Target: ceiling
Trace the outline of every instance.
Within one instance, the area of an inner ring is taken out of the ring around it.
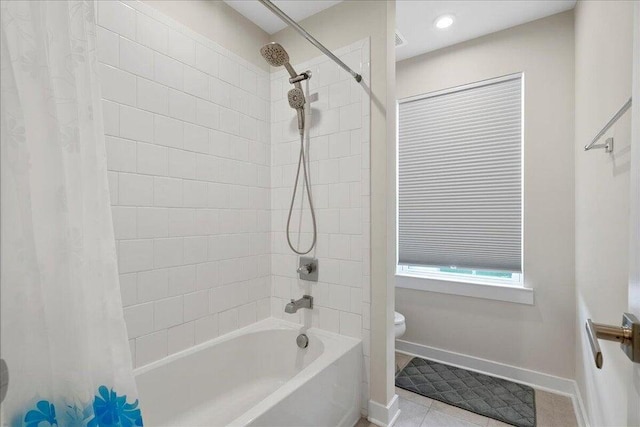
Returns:
[[[396,5],[396,27],[401,34],[407,40],[407,44],[396,49],[397,62],[398,61],[518,25],[568,10],[575,6],[575,0],[540,0],[494,1],[437,1],[397,0]],[[455,18],[454,24],[446,30],[439,30],[434,27],[434,20],[445,14],[452,14]]]
[[[281,20],[256,0],[223,0],[230,6],[257,25],[269,34],[273,34],[287,27]],[[333,6],[341,2],[343,0],[273,0],[272,2],[294,20],[298,22],[323,10]]]
[[[528,22],[568,10],[575,6],[576,0],[469,0],[465,1],[447,0],[396,0],[396,28],[408,43],[396,49],[396,53],[398,61]],[[273,34],[286,26],[282,21],[256,0],[223,0],[229,5],[268,33]],[[323,10],[338,4],[343,0],[274,0],[273,3],[293,19],[298,22]],[[451,14],[456,18],[454,24],[446,30],[435,29],[434,22],[440,15]]]

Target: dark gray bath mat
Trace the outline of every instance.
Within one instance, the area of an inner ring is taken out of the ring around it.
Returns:
[[[415,393],[488,417],[519,427],[536,427],[534,390],[530,387],[506,380],[497,378],[425,359],[415,357],[397,374],[395,382],[396,386]]]

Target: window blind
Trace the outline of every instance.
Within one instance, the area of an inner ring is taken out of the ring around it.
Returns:
[[[398,203],[398,239],[399,265],[445,266],[490,270],[521,271],[522,223],[522,75],[517,75],[479,83],[406,100],[399,102]]]

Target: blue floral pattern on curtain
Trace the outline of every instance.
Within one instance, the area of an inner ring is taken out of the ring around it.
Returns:
[[[115,391],[109,389],[105,386],[100,386],[93,402],[86,404],[82,410],[75,405],[67,405],[59,420],[56,414],[55,405],[48,400],[41,400],[36,403],[35,408],[27,412],[24,419],[24,427],[67,426],[110,427],[128,427],[143,426],[141,412],[138,408],[138,399],[131,403],[127,403],[126,395],[119,396]]]

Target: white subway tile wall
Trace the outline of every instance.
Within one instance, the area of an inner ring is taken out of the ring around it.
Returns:
[[[317,247],[309,255],[319,259],[319,279],[317,283],[298,280],[296,273],[299,258],[287,247],[286,224],[300,147],[296,116],[288,104],[286,94],[291,88],[284,70],[271,74],[271,246],[272,262],[271,315],[309,326],[308,312],[302,310],[295,314],[284,314],[284,305],[292,298],[300,298],[304,293],[314,296],[314,308],[310,324],[317,327],[363,340],[364,364],[362,410],[367,410],[370,345],[370,224],[369,157],[370,97],[368,91],[370,62],[369,41],[363,40],[334,52],[353,69],[363,75],[363,81],[360,85],[348,74],[325,56],[294,66],[297,71],[311,70],[312,78],[303,85],[307,96],[307,113],[306,122],[309,127],[309,169],[312,197],[316,211],[318,226]],[[307,201],[301,202],[301,182],[292,219],[292,240],[298,248],[308,248],[312,238],[312,226]]]
[[[144,4],[136,1],[98,1],[98,44],[110,186],[125,318],[135,365],[140,366],[269,316],[270,312],[270,152],[269,74]]]

